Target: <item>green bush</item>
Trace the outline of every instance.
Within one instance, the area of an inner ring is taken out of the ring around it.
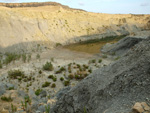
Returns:
[[[14,90],[14,87],[9,87],[8,90]]]
[[[6,65],[12,62],[13,61],[20,59],[21,55],[19,55],[15,53],[5,53],[6,57],[4,61],[4,62]]]
[[[96,63],[96,60],[94,59],[90,62],[95,63]]]
[[[36,56],[37,59],[40,59],[40,55],[38,53]]]
[[[11,70],[9,71],[8,72],[8,76],[13,79],[17,79],[25,77],[24,76],[24,72],[19,70]]]
[[[46,82],[41,86],[44,87],[48,87],[50,84],[50,82]]]
[[[42,91],[42,89],[38,89],[35,91],[35,95],[39,96],[39,95]]]
[[[56,82],[57,80],[57,78],[55,77],[53,77],[53,81]]]
[[[56,84],[54,82],[51,86],[51,88],[55,88],[56,86]]]
[[[39,74],[42,74],[42,72],[43,71],[39,70]]]
[[[67,86],[71,83],[70,82],[69,80],[65,81],[64,80],[64,85]]]
[[[22,54],[22,58],[23,62],[26,62],[26,57],[27,59],[26,54]]]
[[[97,62],[101,63],[102,61],[102,59],[98,59],[100,60]]]
[[[55,77],[53,75],[49,75],[48,77],[49,79],[53,79]]]
[[[0,70],[2,68],[2,64],[0,60]]]
[[[64,78],[62,77],[59,79],[62,81],[64,81]]]
[[[67,70],[63,67],[61,67],[57,72],[56,70],[56,74],[63,73],[61,72],[65,71]]]
[[[63,45],[59,43],[56,43],[56,47],[61,46]]]
[[[75,75],[75,79],[80,79],[79,75]]]
[[[43,70],[52,71],[54,69],[52,64],[50,63],[52,62],[46,62],[45,66],[44,64],[43,66]]]
[[[92,73],[92,69],[89,69],[88,72],[91,73]]]
[[[3,96],[2,95],[1,100],[8,102],[12,102],[14,100],[9,96],[10,97]]]

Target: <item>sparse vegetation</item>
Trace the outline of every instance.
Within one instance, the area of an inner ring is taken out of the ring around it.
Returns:
[[[52,71],[54,69],[52,63],[50,62],[46,62],[45,66],[44,64],[43,66],[43,70]]]
[[[39,96],[40,94],[43,90],[42,89],[38,89],[35,91],[35,95]]]
[[[98,62],[101,63],[102,61],[102,59],[99,59]]]
[[[64,80],[64,85],[67,86],[71,83],[70,82],[69,80],[65,81]]]
[[[11,105],[11,109],[10,113],[13,113],[17,111],[17,107],[12,104]]]
[[[50,106],[48,105],[49,106],[45,106],[45,111],[46,113],[50,113]]]
[[[2,101],[11,102],[14,100],[10,97],[12,96],[6,97],[7,96],[2,96],[1,99]]]
[[[55,77],[53,75],[49,75],[48,77],[49,79],[53,79]]]
[[[8,76],[12,79],[17,79],[25,77],[24,76],[24,72],[20,70],[11,70],[9,71],[8,72]]]
[[[63,67],[61,67],[57,72],[56,70],[56,74],[63,73],[61,72],[65,71],[67,70]]]
[[[54,82],[51,86],[51,88],[55,88],[56,86],[56,84]]]
[[[62,46],[62,44],[60,43],[56,43],[56,47]]]
[[[48,87],[50,84],[50,82],[46,82],[41,86],[44,87]]]
[[[58,78],[54,77],[52,78],[55,83],[57,80],[57,79]]]
[[[62,77],[59,79],[62,81],[64,81],[64,78]]]
[[[37,59],[40,59],[40,55],[38,53],[36,56]]]

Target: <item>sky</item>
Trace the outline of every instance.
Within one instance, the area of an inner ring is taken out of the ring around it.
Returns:
[[[66,5],[72,8],[76,8],[81,9],[92,12],[101,13],[119,14],[150,14],[150,0],[54,0],[51,2],[56,2],[60,3],[64,5]],[[16,3],[27,2],[40,2],[51,1],[49,0],[0,0],[0,2],[13,3],[18,2]]]

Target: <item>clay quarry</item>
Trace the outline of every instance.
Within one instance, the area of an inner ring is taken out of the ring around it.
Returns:
[[[0,3],[0,113],[150,113],[150,33],[150,15],[139,14],[110,14],[89,12],[79,9],[74,9],[58,3],[52,2],[45,2],[43,3]]]

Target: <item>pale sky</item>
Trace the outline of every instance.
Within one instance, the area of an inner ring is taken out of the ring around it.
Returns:
[[[53,0],[53,2],[57,2],[63,4],[63,5],[67,5],[72,8],[77,8],[92,12],[104,13],[119,14],[130,14],[128,13],[137,14],[150,14],[150,0]],[[10,3],[19,2],[40,2],[51,1],[49,0],[0,0],[0,2],[8,2],[6,3],[12,2]]]

